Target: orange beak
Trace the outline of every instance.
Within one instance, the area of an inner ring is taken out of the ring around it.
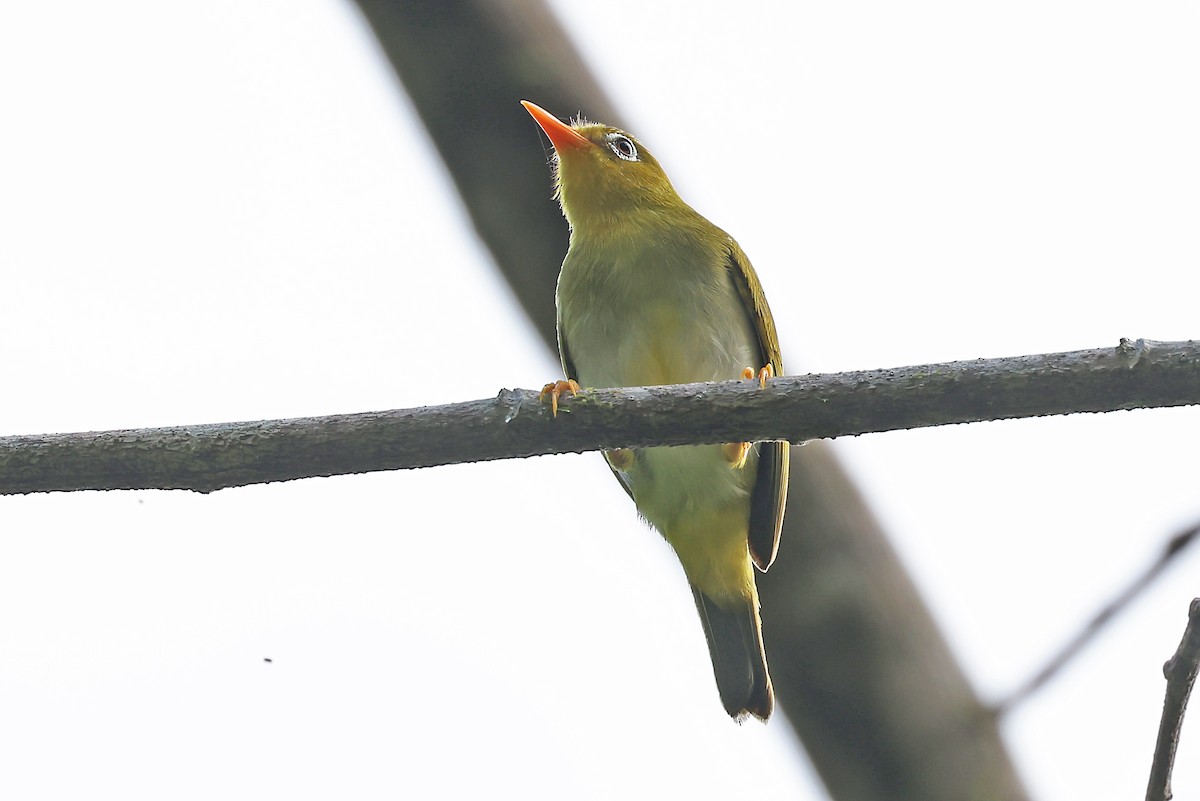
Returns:
[[[555,148],[560,154],[567,150],[578,150],[593,146],[591,142],[571,127],[558,119],[542,108],[526,100],[520,102],[533,117],[549,138]]]

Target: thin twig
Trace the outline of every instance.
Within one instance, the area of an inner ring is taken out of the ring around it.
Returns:
[[[1168,801],[1172,798],[1171,777],[1184,715],[1188,699],[1200,668],[1200,598],[1191,600],[1188,624],[1175,655],[1164,664],[1163,672],[1168,684],[1146,796],[1147,801]]]
[[[992,707],[997,715],[1003,715],[1041,689],[1086,648],[1113,619],[1147,589],[1177,556],[1190,544],[1200,538],[1200,523],[1174,536],[1170,539],[1157,560],[1098,612],[1079,633],[1065,644],[1045,666],[1005,699]]]
[[[228,487],[293,479],[623,447],[774,440],[803,441],[901,429],[1010,418],[1200,404],[1200,342],[1166,343],[1124,340],[1115,348],[824,375],[772,378],[764,391],[753,381],[586,391],[568,401],[555,419],[532,390],[503,390],[496,398],[425,408],[322,417],[151,429],[0,438],[0,494],[97,489],[187,489],[206,492]]]

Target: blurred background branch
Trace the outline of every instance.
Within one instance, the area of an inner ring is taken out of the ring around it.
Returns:
[[[1038,671],[1016,690],[995,706],[996,714],[1003,714],[1025,701],[1060,673],[1064,667],[1078,656],[1107,626],[1115,617],[1148,589],[1169,565],[1189,546],[1195,542],[1200,532],[1200,525],[1195,525],[1171,537],[1156,560],[1108,603],[1103,606],[1081,630],[1073,637]]]

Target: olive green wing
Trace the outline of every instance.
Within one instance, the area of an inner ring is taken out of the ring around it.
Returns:
[[[758,475],[752,491],[748,541],[751,556],[756,566],[763,571],[767,570],[776,557],[786,502],[790,459],[790,444],[784,440],[759,443]],[[759,363],[753,366],[755,370],[770,364],[776,376],[783,375],[784,371],[777,332],[759,280],[749,260],[738,244],[729,239],[727,270],[748,314],[759,345]]]

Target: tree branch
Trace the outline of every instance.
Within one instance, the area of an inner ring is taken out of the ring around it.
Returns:
[[[308,418],[118,431],[0,438],[0,494],[109,489],[188,489],[203,492],[254,483],[600,449],[783,438],[792,442],[909,428],[998,419],[1200,403],[1200,342],[1165,343],[1124,340],[1115,348],[834,374],[781,377],[761,391],[753,381],[586,391],[564,403],[556,420],[532,390],[502,390],[496,398],[433,407]]]
[[[1189,608],[1189,620],[1182,639],[1175,655],[1163,665],[1163,672],[1168,684],[1146,797],[1147,801],[1169,801],[1173,796],[1171,788],[1171,776],[1186,706],[1200,666],[1200,597],[1191,601]]]

